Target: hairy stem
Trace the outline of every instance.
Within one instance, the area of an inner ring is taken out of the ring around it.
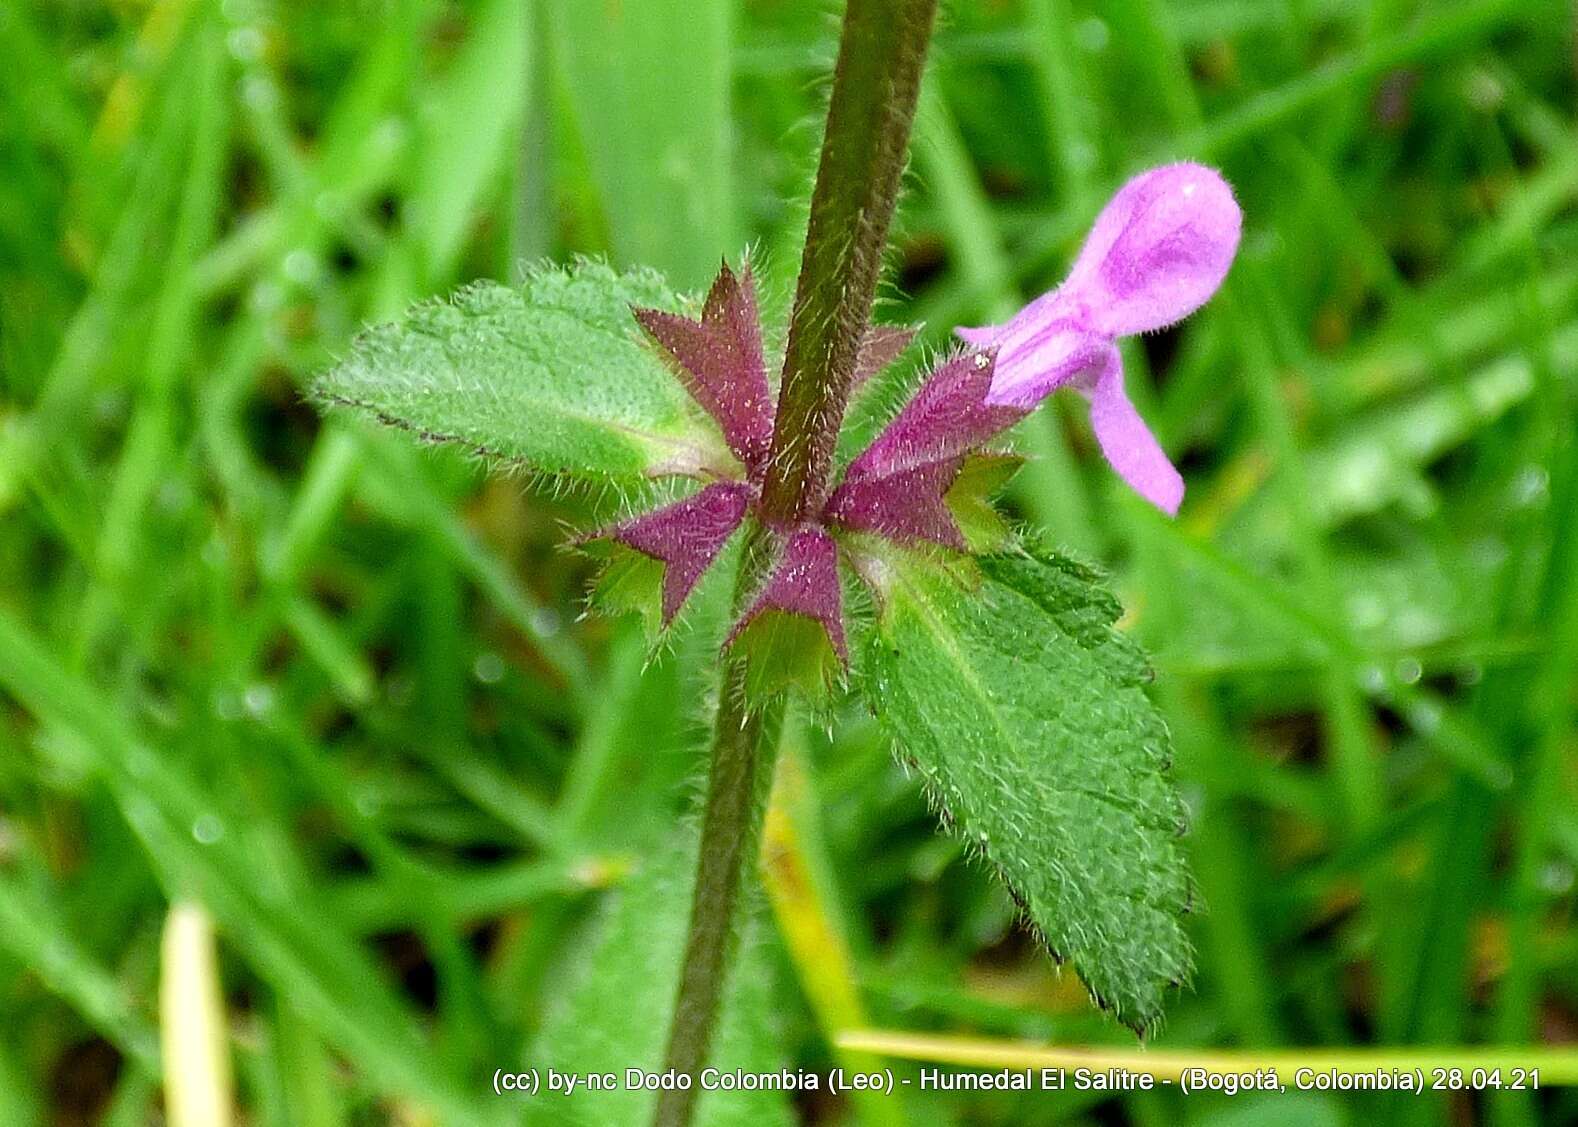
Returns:
[[[699,1089],[697,1077],[706,1064],[736,936],[737,904],[758,844],[782,719],[782,707],[753,711],[745,701],[743,660],[726,664],[717,713],[688,937],[664,1067],[693,1079],[689,1089],[661,1089],[653,1122],[656,1127],[686,1127],[691,1122]]]
[[[762,504],[768,523],[785,527],[815,512],[824,499],[831,458],[848,397],[860,338],[867,326],[904,162],[937,0],[848,0],[789,337],[770,466]],[[781,705],[754,709],[746,699],[744,661],[731,659],[725,666],[716,720],[690,924],[664,1067],[691,1078],[689,1088],[660,1090],[654,1118],[655,1127],[689,1127],[699,1094],[698,1073],[706,1066],[738,928],[737,907],[758,844],[782,719]],[[763,577],[771,554],[770,536],[753,535],[742,564],[738,593],[743,599]]]
[[[894,211],[937,0],[848,0],[802,263],[789,330],[770,467],[764,488],[763,509],[771,522],[789,526],[813,514],[824,500],[834,447],[850,393],[858,343],[869,321],[889,225]]]

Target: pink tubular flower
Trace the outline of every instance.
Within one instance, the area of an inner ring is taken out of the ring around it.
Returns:
[[[801,653],[811,661],[783,665],[786,678],[816,680],[849,662],[839,570],[841,557],[858,563],[865,537],[879,537],[906,549],[930,545],[955,552],[983,551],[1007,533],[992,522],[986,495],[1018,461],[989,446],[1059,386],[1070,385],[1089,396],[1093,429],[1108,461],[1135,490],[1169,514],[1177,511],[1184,484],[1125,395],[1117,337],[1164,327],[1198,309],[1221,284],[1238,246],[1241,216],[1231,190],[1216,172],[1198,165],[1176,163],[1130,179],[1102,211],[1063,286],[1035,300],[1005,325],[957,330],[971,348],[942,356],[903,408],[847,466],[822,504],[791,527],[776,526],[762,511],[762,493],[775,426],[775,398],[767,374],[753,277],[747,265],[738,275],[724,263],[697,317],[638,307],[632,314],[699,407],[715,422],[736,463],[699,473],[704,485],[692,495],[590,534],[626,554],[606,571],[609,603],[629,606],[629,591],[642,589],[636,605],[656,610],[663,627],[671,622],[738,528],[754,518],[772,554],[756,591],[724,643],[750,651],[762,628],[816,638]],[[853,375],[858,384],[898,358],[915,334],[910,328],[871,325],[861,339]],[[647,591],[651,562],[660,566],[656,591]]]
[[[1169,514],[1176,513],[1184,491],[1182,479],[1126,396],[1117,337],[1161,329],[1193,313],[1217,290],[1231,265],[1240,237],[1241,213],[1228,184],[1216,171],[1197,164],[1179,163],[1147,171],[1128,181],[1101,212],[1064,284],[1032,302],[1004,325],[957,329],[959,337],[978,349],[996,349],[996,367],[986,402],[1027,411],[1059,387],[1071,385],[1090,398],[1092,428],[1108,462],[1138,493]]]

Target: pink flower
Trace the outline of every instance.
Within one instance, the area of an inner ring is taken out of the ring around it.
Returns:
[[[654,602],[664,625],[670,623],[735,531],[754,516],[769,532],[774,558],[725,645],[744,641],[752,624],[766,616],[814,624],[830,662],[848,664],[838,563],[849,533],[879,536],[900,545],[933,544],[964,553],[983,541],[978,508],[994,477],[977,471],[1006,460],[988,446],[1059,386],[1071,385],[1090,397],[1093,429],[1109,462],[1139,493],[1170,514],[1178,510],[1183,482],[1125,395],[1116,337],[1162,328],[1201,307],[1223,280],[1238,245],[1241,216],[1229,187],[1214,170],[1179,163],[1144,173],[1127,183],[1102,212],[1063,286],[1031,303],[1005,325],[957,330],[971,349],[943,357],[905,406],[849,465],[823,505],[794,527],[777,527],[759,509],[775,422],[774,396],[767,377],[753,278],[748,267],[737,275],[724,264],[697,318],[642,307],[632,311],[698,405],[714,420],[739,465],[708,471],[704,487],[691,496],[592,533],[661,566],[661,578]],[[856,382],[861,382],[902,354],[914,331],[893,326],[868,326],[856,359]]]
[[[1117,337],[1161,329],[1193,313],[1217,290],[1231,265],[1240,237],[1241,213],[1228,184],[1216,171],[1197,164],[1179,163],[1147,171],[1128,181],[1102,211],[1063,285],[1033,301],[1004,325],[957,329],[958,335],[975,348],[996,350],[996,368],[986,400],[991,405],[1029,410],[1058,388],[1069,384],[1090,398],[1092,428],[1109,463],[1138,493],[1169,514],[1176,513],[1184,491],[1182,479],[1126,396]]]

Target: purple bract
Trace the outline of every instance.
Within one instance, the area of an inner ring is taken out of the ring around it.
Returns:
[[[943,499],[969,452],[1024,414],[1016,409],[987,406],[984,399],[991,382],[991,356],[971,354],[947,362],[850,470],[848,479],[817,520],[795,528],[773,528],[778,555],[758,593],[729,636],[730,645],[751,622],[770,610],[816,621],[841,662],[848,662],[837,566],[838,545],[825,528],[830,522],[908,542],[923,539],[962,549],[965,543]],[[718,425],[741,467],[737,480],[714,481],[690,497],[613,525],[596,536],[614,541],[662,563],[661,618],[669,624],[727,541],[758,503],[773,435],[774,405],[767,379],[753,278],[748,265],[737,274],[724,263],[696,319],[656,309],[634,308],[633,316],[659,346],[689,394]],[[913,328],[872,325],[862,339],[854,366],[857,386],[897,359],[916,334]]]
[[[945,500],[967,456],[1026,415],[1022,408],[990,405],[986,400],[994,375],[993,352],[959,354],[945,361],[865,451],[850,463],[842,482],[829,499],[824,515],[843,527],[877,533],[901,542],[929,540],[963,551],[965,540]]]
[[[671,621],[707,568],[745,516],[753,493],[745,483],[726,482],[708,486],[693,496],[622,523],[603,534],[663,563],[662,617],[665,624]]]
[[[636,319],[668,354],[674,369],[689,393],[718,423],[729,446],[754,478],[762,472],[772,439],[774,407],[766,376],[754,284],[748,265],[737,277],[724,262],[706,298],[700,321],[654,309],[634,309]]]
[[[766,584],[756,596],[730,634],[730,642],[764,612],[773,611],[804,616],[820,624],[840,661],[847,664],[848,654],[842,614],[842,598],[837,567],[837,546],[827,533],[818,528],[808,528],[792,533]]]

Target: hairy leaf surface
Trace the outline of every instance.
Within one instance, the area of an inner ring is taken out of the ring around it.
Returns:
[[[655,351],[642,338],[629,308],[634,305],[674,308],[678,302],[654,272],[616,273],[601,264],[581,263],[569,268],[538,270],[517,290],[489,282],[474,283],[446,299],[415,305],[400,322],[373,327],[354,342],[349,357],[318,380],[312,391],[321,401],[356,408],[429,440],[454,442],[541,472],[600,477],[638,477],[728,464],[731,459],[715,427],[701,417]]]
[[[1188,974],[1191,950],[1181,924],[1193,894],[1179,839],[1184,811],[1168,775],[1169,740],[1165,725],[1141,688],[1146,666],[1136,646],[1111,628],[1120,608],[1087,568],[1062,557],[997,556],[983,561],[981,582],[973,589],[916,557],[889,560],[882,612],[866,641],[863,682],[870,702],[901,756],[918,771],[945,820],[993,867],[1056,956],[1070,960],[1097,1000],[1130,1025],[1143,1028],[1158,1019],[1165,990]]]

